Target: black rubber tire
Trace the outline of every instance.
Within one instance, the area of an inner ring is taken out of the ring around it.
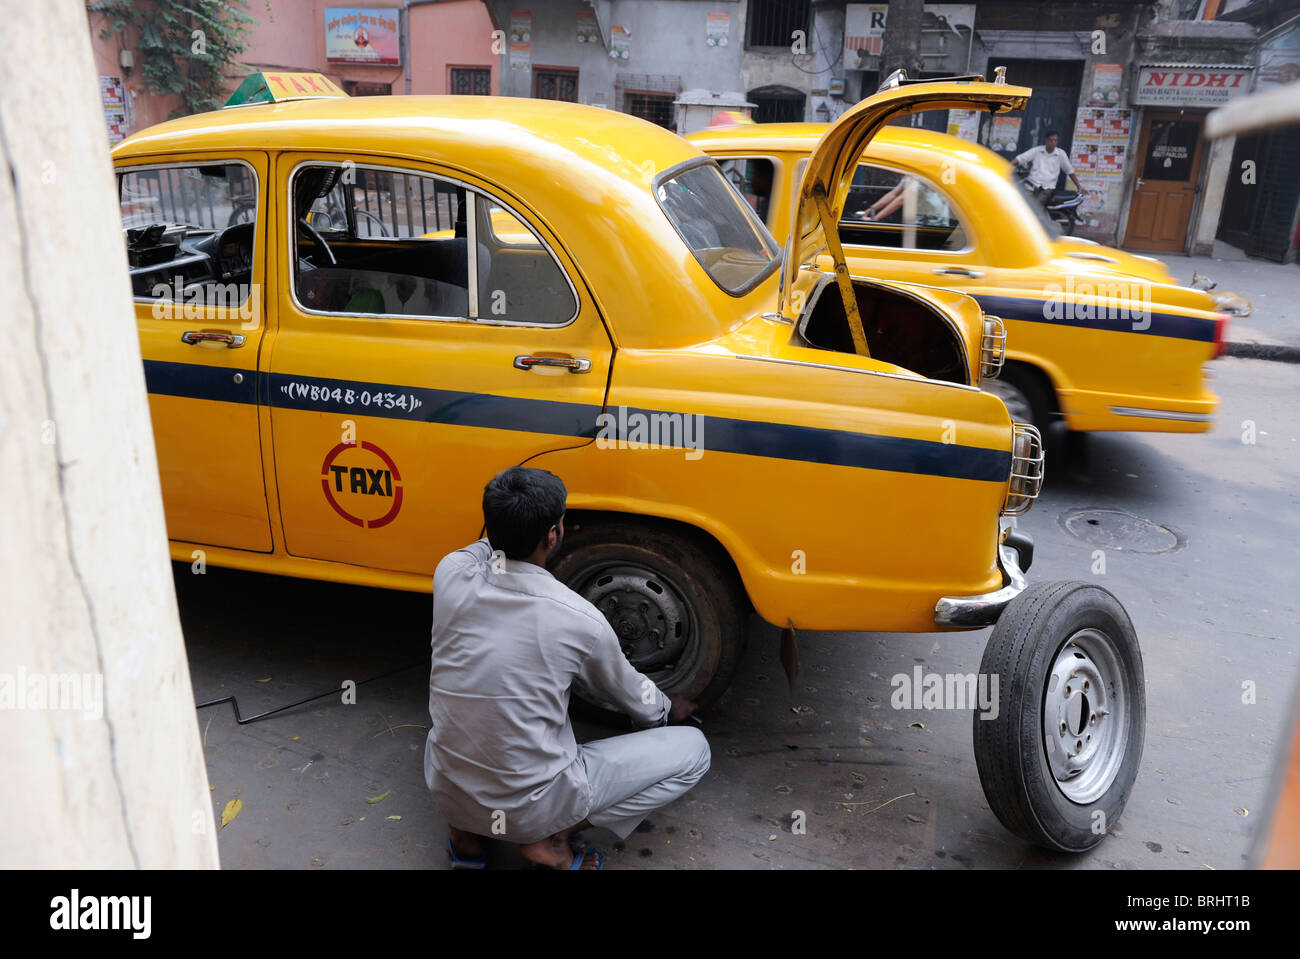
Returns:
[[[1036,427],[1045,440],[1059,421],[1056,411],[1055,398],[1034,369],[1014,363],[1008,363],[997,379],[1019,390],[1027,402],[1031,410],[1030,424]]]
[[[1145,696],[1142,660],[1135,630],[1121,603],[1106,589],[1085,582],[1054,582],[1030,585],[1004,610],[990,637],[981,661],[981,675],[1000,677],[997,718],[982,719],[978,710],[973,719],[975,759],[984,793],[993,813],[1013,834],[1051,850],[1075,853],[1094,847],[1117,822],[1127,802],[1140,765],[1145,729]],[[1042,727],[1046,683],[1056,654],[1071,636],[1088,627],[1103,632],[1117,649],[1129,703],[1121,766],[1106,791],[1093,802],[1083,806],[1068,799],[1057,786],[1048,762]]]
[[[562,551],[549,565],[555,577],[581,593],[581,581],[594,565],[608,563],[635,564],[668,581],[690,611],[694,628],[678,661],[694,659],[693,667],[679,673],[647,672],[665,692],[695,701],[701,707],[714,703],[732,681],[746,645],[750,607],[743,585],[724,553],[714,545],[650,521],[595,520],[579,522],[579,529],[566,528]],[[608,709],[607,703],[591,704]]]

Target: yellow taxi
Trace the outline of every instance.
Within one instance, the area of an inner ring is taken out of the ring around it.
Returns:
[[[1006,364],[999,378],[987,386],[1005,400],[1014,418],[1035,424],[1043,432],[1061,420],[1074,431],[1205,432],[1211,427],[1217,399],[1208,386],[1204,363],[1224,353],[1227,320],[1207,293],[1180,285],[1160,261],[1064,235],[1012,176],[1011,164],[983,146],[928,130],[894,126],[875,136],[857,168],[837,230],[851,273],[956,289],[977,299],[983,310],[1006,323]],[[702,130],[687,138],[714,158],[779,239],[792,229],[803,168],[827,129],[827,124],[752,124]]]
[[[1021,107],[1030,90],[973,80],[882,92],[844,116],[812,159],[798,215],[806,244],[788,257],[711,159],[671,132],[619,113],[555,101],[460,97],[348,98],[268,75],[252,86],[290,94],[162,124],[132,136],[113,150],[173,558],[182,561],[409,590],[428,590],[437,560],[481,535],[481,490],[497,471],[519,463],[554,471],[569,488],[566,544],[551,569],[610,618],[630,661],[666,689],[707,703],[726,688],[745,645],[750,609],[794,639],[795,629],[929,631],[996,626],[981,671],[1002,676],[1000,699],[975,725],[980,776],[996,815],[1019,835],[1058,849],[1082,850],[1100,841],[1093,812],[1115,821],[1136,776],[1145,722],[1138,638],[1112,594],[1087,583],[1026,585],[1033,543],[1011,526],[1039,492],[1043,457],[1037,433],[979,387],[1002,359],[996,324],[964,293],[849,278],[834,235],[860,151],[887,121],[921,104],[1001,110]],[[828,271],[811,253],[831,249]]]

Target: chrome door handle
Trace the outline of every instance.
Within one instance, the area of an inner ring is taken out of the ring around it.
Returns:
[[[970,278],[981,278],[984,274],[980,271],[957,267],[941,267],[933,269],[933,273],[937,275],[953,275],[964,276]]]
[[[246,339],[243,334],[237,334],[219,330],[202,330],[198,331],[188,331],[182,334],[181,341],[189,345],[197,345],[204,342],[215,342],[224,343],[228,349],[240,348],[244,345]]]
[[[565,368],[571,373],[585,373],[591,370],[591,360],[584,358],[541,356],[516,356],[512,365],[517,369],[528,371],[537,366]]]

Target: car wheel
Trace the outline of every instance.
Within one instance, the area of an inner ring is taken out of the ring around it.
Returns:
[[[1004,402],[1013,421],[1031,424],[1037,424],[1034,416],[1035,412],[1026,393],[1017,385],[1007,380],[999,378],[984,381],[980,384],[982,389],[996,396]]]
[[[730,683],[742,655],[747,635],[749,606],[738,576],[725,559],[689,537],[655,525],[601,521],[580,523],[577,529],[567,530],[561,553],[552,564],[553,575],[592,603],[610,622],[630,663],[665,691],[706,705],[716,700]],[[607,709],[612,707],[575,688],[580,699]]]
[[[981,388],[1003,400],[1013,420],[1036,426],[1046,443],[1060,419],[1056,415],[1054,397],[1049,387],[1045,387],[1034,369],[1018,364],[1009,363],[996,379],[986,380],[981,383]]]
[[[1145,725],[1144,675],[1140,650],[1132,623],[1120,602],[1107,589],[1081,582],[1056,582],[1031,585],[1009,604],[996,625],[983,654],[980,675],[998,679],[997,711],[976,711],[974,721],[974,755],[985,797],[997,818],[1015,835],[1055,851],[1082,852],[1098,844],[1120,817],[1132,789],[1141,759]]]

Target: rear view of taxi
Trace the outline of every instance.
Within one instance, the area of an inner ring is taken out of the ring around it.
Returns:
[[[1208,294],[1179,284],[1160,261],[1064,235],[1015,181],[1009,163],[986,148],[952,136],[914,128],[890,127],[873,138],[857,169],[837,232],[852,274],[957,290],[977,300],[984,313],[1000,318],[1007,332],[1006,364],[999,378],[987,386],[1005,400],[1015,419],[1034,424],[1045,433],[1058,422],[1075,431],[1205,432],[1210,429],[1217,403],[1204,365],[1224,351],[1227,321]],[[765,214],[768,226],[779,239],[789,235],[804,167],[826,132],[826,124],[770,124],[706,129],[688,139],[717,159],[737,189]]]

